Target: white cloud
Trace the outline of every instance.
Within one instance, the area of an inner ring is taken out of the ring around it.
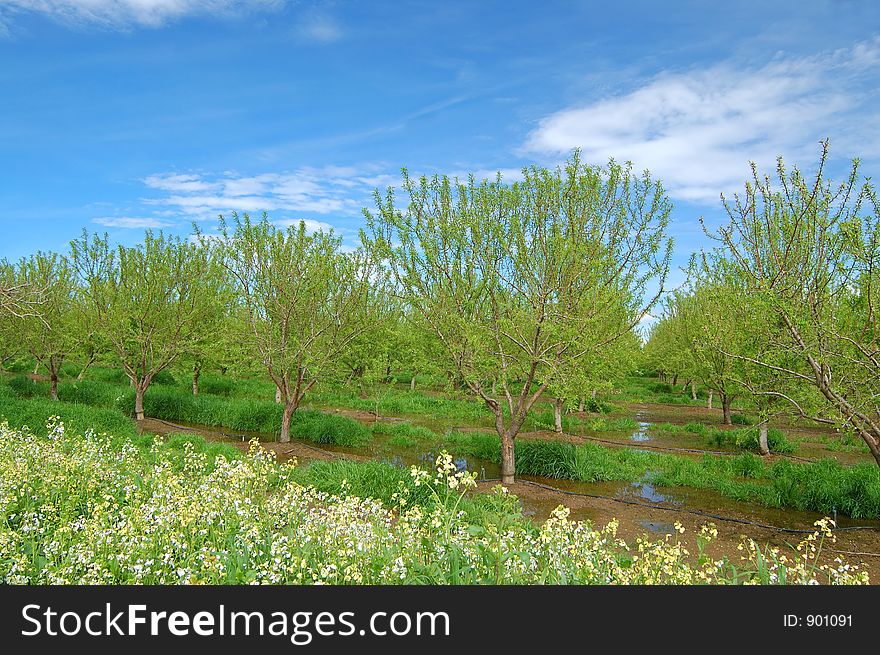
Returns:
[[[643,86],[622,96],[608,97],[583,106],[564,109],[543,119],[525,141],[523,152],[557,156],[580,146],[587,161],[601,163],[611,158],[632,161],[638,169],[647,168],[662,181],[673,197],[700,202],[716,202],[720,192],[738,190],[749,174],[748,161],[755,161],[763,168],[773,165],[777,155],[815,161],[820,138],[831,138],[833,151],[842,156],[880,156],[880,124],[873,101],[877,85],[875,68],[880,61],[880,39],[848,49],[805,58],[780,57],[759,68],[744,69],[725,64],[685,73],[661,74]]]
[[[342,29],[334,19],[327,15],[313,14],[302,19],[298,27],[297,32],[300,38],[305,41],[318,44],[327,44],[339,41],[343,35]]]
[[[101,217],[93,219],[94,223],[109,227],[131,228],[134,229],[159,228],[170,227],[174,224],[172,222],[150,217]]]
[[[131,26],[159,27],[169,22],[191,15],[232,15],[252,11],[275,9],[284,5],[286,0],[3,0],[0,10],[0,18],[16,13],[27,12],[42,14],[60,22],[78,24],[94,24],[114,28],[123,28]]]
[[[369,167],[364,170],[351,167],[328,166],[323,168],[305,167],[291,172],[242,175],[230,170],[219,174],[171,173],[154,174],[142,180],[148,188],[162,193],[156,197],[143,199],[144,204],[156,207],[155,215],[201,220],[236,211],[258,215],[265,211],[272,215],[291,212],[348,217],[360,216],[361,208],[372,205],[372,193],[377,181],[386,179],[385,175],[377,173]]]

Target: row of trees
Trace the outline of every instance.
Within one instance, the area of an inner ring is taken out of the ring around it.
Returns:
[[[720,395],[724,403],[737,396],[752,404],[761,417],[762,450],[767,451],[766,423],[774,414],[789,413],[854,433],[862,439],[880,465],[880,306],[880,211],[873,186],[859,175],[859,161],[854,162],[845,181],[834,185],[823,173],[829,148],[826,141],[816,175],[807,178],[796,167],[788,171],[780,158],[775,177],[760,176],[756,168],[742,195],[724,203],[729,220],[716,231],[705,230],[719,245],[692,261],[688,286],[669,297],[663,318],[653,330],[645,351],[652,366],[674,377],[697,380]]]
[[[135,413],[142,419],[144,395],[157,374],[170,366],[192,367],[194,394],[202,367],[265,372],[285,407],[280,439],[289,439],[290,419],[314,384],[330,378],[356,380],[385,375],[390,368],[445,373],[490,409],[501,445],[503,479],[513,481],[515,437],[540,397],[554,397],[559,430],[562,409],[605,387],[640,356],[655,370],[717,393],[727,423],[734,398],[753,403],[761,417],[766,450],[766,420],[783,410],[852,430],[863,438],[880,464],[877,297],[880,266],[880,215],[872,187],[859,177],[857,163],[845,183],[833,186],[820,170],[810,181],[779,163],[776,182],[754,173],[742,196],[724,204],[731,220],[712,235],[719,246],[692,259],[688,285],[666,297],[664,313],[641,354],[634,327],[662,298],[672,245],[667,233],[671,205],[660,183],[613,161],[603,167],[585,165],[576,153],[562,168],[526,168],[521,182],[412,178],[404,171],[403,196],[376,193],[358,249],[347,250],[333,233],[308,233],[303,223],[285,229],[244,216],[221,221],[220,235],[195,234],[188,239],[149,234],[136,247],[112,246],[105,236],[82,234],[66,256],[44,252],[0,268],[0,284],[10,299],[0,319],[0,350],[26,349],[48,373],[54,391],[61,363],[72,354],[86,362],[104,359],[122,367],[136,391]]]
[[[0,268],[3,288],[31,301],[0,313],[0,345],[5,357],[20,349],[32,355],[49,376],[54,398],[61,364],[72,355],[85,362],[105,361],[122,367],[134,388],[136,418],[144,418],[144,396],[157,374],[171,366],[192,366],[194,394],[202,367],[253,371],[258,366],[272,379],[284,408],[281,440],[288,440],[291,417],[313,385],[326,378],[360,379],[395,366],[417,372],[445,372],[490,408],[502,446],[503,478],[510,483],[515,474],[514,441],[534,403],[545,393],[557,397],[557,410],[601,388],[639,352],[633,328],[659,298],[669,264],[671,241],[665,236],[671,206],[660,184],[612,161],[607,167],[585,166],[577,153],[562,169],[527,169],[521,182],[411,178],[405,174],[405,202],[399,206],[392,189],[376,198],[375,211],[365,210],[367,226],[358,249],[348,251],[332,233],[308,233],[303,223],[285,229],[244,216],[221,221],[220,235],[195,234],[187,239],[149,233],[137,246],[112,245],[106,236],[83,234],[66,254],[40,253]]]

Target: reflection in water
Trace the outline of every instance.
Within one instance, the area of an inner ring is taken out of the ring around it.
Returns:
[[[640,420],[642,414],[637,414],[635,419],[639,420],[639,424],[638,430],[631,435],[630,440],[636,442],[644,442],[653,440],[653,436],[648,434],[647,431],[651,424],[652,423]]]
[[[655,503],[668,502],[679,505],[682,503],[678,501],[671,500],[669,496],[659,493],[655,488],[653,484],[643,481],[629,483],[618,496],[622,497],[633,496],[650,501]]]
[[[638,524],[653,533],[672,534],[676,532],[674,525],[670,523],[645,520],[641,520]]]

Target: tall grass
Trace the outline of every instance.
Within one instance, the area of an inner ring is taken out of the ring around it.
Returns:
[[[654,425],[651,429],[657,432],[670,434],[681,434],[685,433],[698,435],[706,440],[708,444],[713,446],[737,448],[754,452],[759,452],[759,432],[758,427],[736,428],[727,429],[709,426],[701,423],[689,423],[685,425],[677,425],[665,423]],[[797,448],[797,443],[788,440],[782,431],[776,428],[769,428],[768,433],[768,444],[771,452],[789,454],[796,452]]]
[[[21,398],[0,387],[0,420],[6,420],[12,428],[28,426],[36,435],[46,435],[46,425],[50,417],[57,416],[72,430],[79,433],[91,430],[97,433],[106,433],[121,437],[133,437],[137,435],[137,428],[130,419],[118,410],[99,408],[39,398]]]

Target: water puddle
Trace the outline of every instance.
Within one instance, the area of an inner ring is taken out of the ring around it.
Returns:
[[[676,533],[676,529],[672,523],[660,522],[645,520],[641,520],[637,523],[652,533],[661,534],[672,534]]]
[[[653,424],[650,422],[644,421],[644,415],[639,412],[635,417],[638,422],[638,427],[637,431],[632,433],[629,439],[634,442],[640,442],[651,441],[655,438],[648,433],[648,428]]]

